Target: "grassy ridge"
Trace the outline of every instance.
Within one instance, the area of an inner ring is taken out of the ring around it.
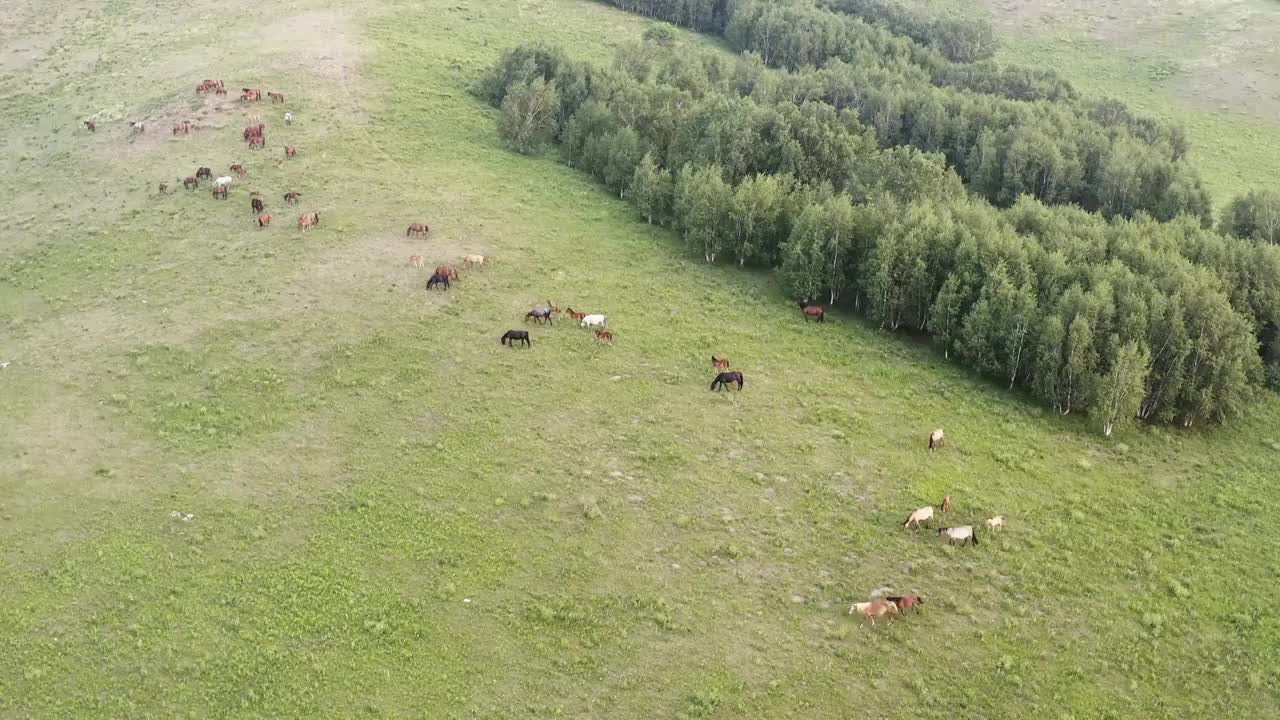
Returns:
[[[551,158],[522,158],[499,148],[492,112],[467,94],[469,83],[506,46],[535,35],[599,57],[647,24],[601,5],[570,0],[504,5],[431,1],[383,4],[346,26],[367,53],[342,76],[300,68],[262,81],[289,90],[301,157],[282,172],[241,150],[235,124],[132,159],[140,182],[102,202],[104,219],[75,244],[53,237],[5,257],[4,315],[15,341],[0,416],[16,433],[0,440],[4,600],[0,601],[0,715],[124,716],[743,717],[882,715],[896,717],[1079,715],[1267,714],[1275,710],[1280,630],[1269,607],[1234,600],[1265,595],[1276,559],[1262,498],[1280,461],[1280,407],[1271,401],[1233,427],[1186,434],[1153,428],[1112,444],[952,368],[934,354],[847,320],[805,325],[767,277],[695,263],[608,193]],[[975,549],[950,549],[896,528],[909,509],[953,493],[962,520],[1006,511],[1011,529]],[[223,207],[202,194],[153,200],[145,186],[205,158],[250,159],[250,181]],[[496,337],[545,299],[609,314],[619,345],[600,349],[568,322],[533,330],[532,351],[499,349]],[[427,262],[483,251],[495,264],[446,293],[426,296],[404,257],[425,251],[402,227],[421,218],[434,226]],[[858,630],[843,611],[882,584],[927,595],[926,613],[894,628]],[[276,204],[281,228],[252,229],[246,189],[289,186],[324,214],[324,226],[301,236]],[[709,394],[711,352],[747,373],[744,394]],[[123,86],[160,106],[215,69],[194,63],[171,88]],[[239,8],[222,6],[193,27],[226,44]],[[243,46],[242,71],[287,62],[288,52]],[[73,154],[108,140],[65,134],[40,152]],[[943,425],[952,445],[933,457],[922,451],[926,432]],[[103,39],[126,49],[128,33]]]

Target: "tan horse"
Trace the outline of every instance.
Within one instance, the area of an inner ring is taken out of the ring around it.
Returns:
[[[863,603],[855,603],[851,609],[850,614],[856,609],[862,613],[862,623],[870,622],[874,627],[876,618],[885,617],[888,623],[892,624],[894,616],[899,613],[898,607],[891,601],[884,599],[878,599]]]
[[[989,530],[994,530],[1003,529],[1005,526],[1005,517],[1002,513],[1001,515],[997,515],[987,519],[985,523]]]
[[[943,429],[940,428],[935,430],[929,435],[928,444],[928,449],[931,451],[942,447],[944,440],[944,434]]]
[[[424,260],[423,256],[419,255],[411,255],[408,260],[408,265],[416,268],[420,268],[424,267]]]
[[[485,256],[472,254],[473,255],[464,255],[462,259],[463,260],[464,268],[469,270],[474,269],[484,269],[485,261]]]
[[[910,514],[903,524],[903,529],[909,529],[913,523],[918,529],[922,523],[932,519],[934,515],[934,507],[930,505],[918,509]]]

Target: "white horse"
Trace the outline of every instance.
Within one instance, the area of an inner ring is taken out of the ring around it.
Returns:
[[[284,116],[284,120],[287,125],[291,125],[293,118],[292,112],[286,112]]]
[[[130,124],[130,129],[132,134],[139,134],[145,132],[145,121],[131,121]]]
[[[233,178],[229,176],[224,176],[214,179],[214,187],[228,187],[232,186]]]
[[[937,531],[939,536],[946,535],[948,544],[953,544],[957,542],[962,545],[969,541],[974,545],[979,544],[976,536],[976,532],[973,526],[957,526],[959,527],[941,528]]]
[[[934,506],[925,506],[911,513],[904,523],[904,529],[908,528],[914,523],[918,528],[923,521],[931,520],[934,516]]]
[[[592,314],[590,315],[586,315],[580,322],[580,326],[583,327],[598,329],[603,329],[607,327],[607,319],[605,315],[599,314]]]

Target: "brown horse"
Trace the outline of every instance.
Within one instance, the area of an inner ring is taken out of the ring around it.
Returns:
[[[925,602],[923,598],[915,594],[900,596],[889,596],[884,599],[895,604],[900,611],[915,608],[918,613],[920,605],[921,607]]]
[[[249,138],[249,149],[263,149],[265,146],[265,138],[260,135]]]
[[[941,506],[941,512],[945,513],[950,511],[952,503],[952,499],[950,495],[946,495],[943,499]]]
[[[744,377],[742,373],[738,371],[732,371],[728,372],[723,372],[718,374],[711,385],[710,390],[716,391],[720,389],[726,389],[731,383],[736,383],[739,391],[743,390],[744,381]]]
[[[283,93],[270,92],[266,93],[271,100],[273,104],[276,102],[285,103],[285,97]]]
[[[96,122],[92,120],[84,120],[84,125],[88,131],[92,133],[96,133]]]
[[[607,344],[612,345],[614,337],[612,332],[608,331],[597,330],[595,333],[596,342],[599,344]]]
[[[212,191],[213,197],[216,199],[227,199],[228,195],[228,186],[224,185],[215,185]]]
[[[173,135],[176,135],[180,133],[186,134],[190,134],[191,125],[191,121],[180,121],[173,124]]]
[[[481,255],[472,254],[463,256],[464,268],[471,270],[476,268],[483,270],[485,266],[485,256]]]
[[[297,204],[302,193],[294,192],[289,192],[284,195],[284,200],[289,204]]]
[[[285,153],[286,157],[292,157],[296,156],[296,147],[292,145],[287,145],[285,148]]]
[[[429,236],[430,229],[428,225],[424,223],[411,223],[408,227],[406,233],[406,237],[412,236],[425,237]]]
[[[198,186],[198,179],[193,176],[188,176],[183,180],[183,184],[184,188],[189,189],[196,189]]]
[[[434,272],[436,274],[447,276],[451,281],[458,281],[459,274],[457,270],[451,266],[445,265],[435,267]]]
[[[805,317],[806,323],[810,318],[814,318],[820,322],[825,322],[825,312],[820,306],[810,305],[800,301],[799,306]]]
[[[299,228],[303,229],[304,231],[318,225],[319,219],[318,211],[299,216],[297,223]]]
[[[229,166],[229,171],[242,178],[246,176],[246,172],[242,164],[236,163]]]
[[[258,197],[251,197],[251,211],[259,215],[265,211],[265,206],[262,200]]]
[[[712,354],[711,358],[712,368],[728,370],[730,364],[727,358],[718,358]]]
[[[260,89],[242,88],[242,95],[241,97],[242,101],[260,101],[262,93]]]
[[[264,227],[270,224],[272,216],[268,213],[263,213],[258,215],[257,219],[260,228]]]
[[[424,267],[424,260],[423,256],[419,255],[411,255],[408,261],[408,265],[413,267],[420,268]]]
[[[575,321],[581,321],[586,317],[586,313],[582,312],[574,311],[572,307],[566,307],[566,311],[571,317]]]
[[[169,187],[167,183],[161,182],[159,185],[159,194],[167,194]]]

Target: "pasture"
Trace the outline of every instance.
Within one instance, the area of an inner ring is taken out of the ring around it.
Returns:
[[[0,498],[0,717],[684,717],[1268,717],[1280,711],[1280,618],[1270,602],[1280,562],[1271,498],[1280,464],[1280,401],[1269,396],[1238,424],[1189,432],[1150,427],[1104,441],[1078,417],[1062,418],[949,364],[933,351],[836,312],[809,324],[769,276],[704,264],[606,190],[550,156],[527,158],[501,148],[492,111],[468,90],[503,48],[536,36],[602,60],[649,22],[585,0],[252,3],[68,2],[52,13],[33,0],[0,8],[0,136],[6,166],[0,186]],[[1003,512],[1008,527],[963,547],[901,525],[914,508],[954,497],[947,524],[975,524]],[[860,628],[846,609],[881,588],[925,596],[924,610],[892,625]],[[612,347],[566,318],[548,327],[522,319],[546,301],[608,316]],[[225,203],[180,184],[201,165],[221,175],[244,163]],[[423,291],[431,268],[478,252],[489,259],[444,291]],[[745,375],[744,390],[708,391],[713,353]],[[265,150],[248,151],[239,133],[254,112],[267,124]],[[241,86],[286,93],[285,105],[237,101]],[[277,220],[260,229],[248,198],[257,189]],[[225,78],[228,96],[194,95],[203,78]],[[531,349],[500,346],[508,329],[529,330]],[[315,210],[324,223],[303,233],[293,219]],[[430,223],[430,238],[405,237],[410,222]],[[927,452],[933,428],[946,428],[945,447]],[[144,118],[149,131],[131,139],[126,121]],[[196,124],[189,136],[169,133],[182,118]]]

